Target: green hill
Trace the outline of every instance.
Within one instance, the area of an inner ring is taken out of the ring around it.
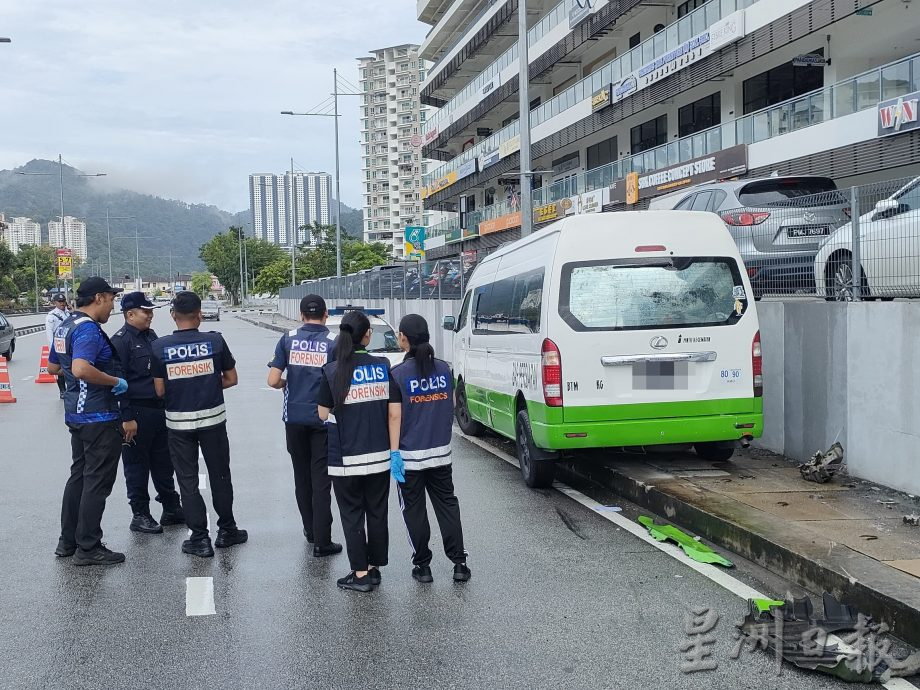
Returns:
[[[200,246],[232,225],[245,225],[251,218],[249,210],[231,213],[210,205],[190,204],[126,190],[112,190],[91,178],[79,177],[80,171],[64,165],[64,214],[83,218],[87,224],[87,262],[79,273],[85,275],[94,270],[103,275],[108,275],[108,249],[106,227],[106,211],[110,217],[134,217],[130,219],[110,220],[112,267],[114,276],[135,275],[135,226],[139,237],[140,270],[143,276],[168,276],[170,264],[174,273],[189,273],[204,268],[198,255]],[[0,210],[7,218],[26,215],[42,225],[43,240],[47,241],[47,222],[60,216],[60,170],[56,161],[34,160],[19,168],[0,171]],[[342,226],[359,236],[361,231],[361,213],[342,205]],[[21,176],[20,172],[45,174]]]

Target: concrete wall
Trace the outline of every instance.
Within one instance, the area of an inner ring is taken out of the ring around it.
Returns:
[[[914,494],[920,494],[920,368],[913,359],[920,350],[920,302],[826,303],[813,300],[766,301],[758,302],[764,360],[764,389],[765,434],[755,444],[801,461],[839,441],[843,445],[850,474]],[[386,319],[396,327],[403,314],[416,312],[428,319],[436,352],[449,362],[452,357],[452,338],[440,326],[443,315],[455,315],[460,305],[459,300],[361,300],[366,306],[386,309]],[[287,317],[297,318],[298,300],[281,300],[281,311]]]

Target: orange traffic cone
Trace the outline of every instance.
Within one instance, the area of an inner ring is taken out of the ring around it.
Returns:
[[[16,399],[12,393],[12,389],[8,371],[7,360],[2,356],[0,356],[0,403],[15,403]]]
[[[35,380],[35,383],[56,383],[56,377],[48,372],[49,351],[49,346],[42,346],[41,357],[40,370],[38,375]]]

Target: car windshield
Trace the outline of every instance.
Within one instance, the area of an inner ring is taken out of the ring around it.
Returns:
[[[211,301],[207,301],[203,302],[202,307],[206,309],[216,309],[220,306],[217,302]]]
[[[747,307],[747,298],[736,262],[729,257],[695,257],[670,259],[597,261],[567,264],[563,269],[559,311],[564,320],[576,331],[605,330],[634,330],[702,326],[730,325],[738,320]]]
[[[371,340],[366,350],[371,353],[384,352],[397,352],[401,351],[398,345],[396,335],[391,327],[379,325],[372,325],[373,333],[372,331]]]
[[[800,178],[778,178],[758,181],[747,184],[738,193],[738,199],[745,207],[783,205],[806,206],[834,205],[847,203],[845,197],[838,191],[835,182],[829,178],[813,177],[804,177]]]

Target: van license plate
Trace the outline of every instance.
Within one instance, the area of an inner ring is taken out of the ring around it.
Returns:
[[[633,390],[687,390],[689,386],[689,362],[668,362],[648,361],[634,364],[632,372]]]

